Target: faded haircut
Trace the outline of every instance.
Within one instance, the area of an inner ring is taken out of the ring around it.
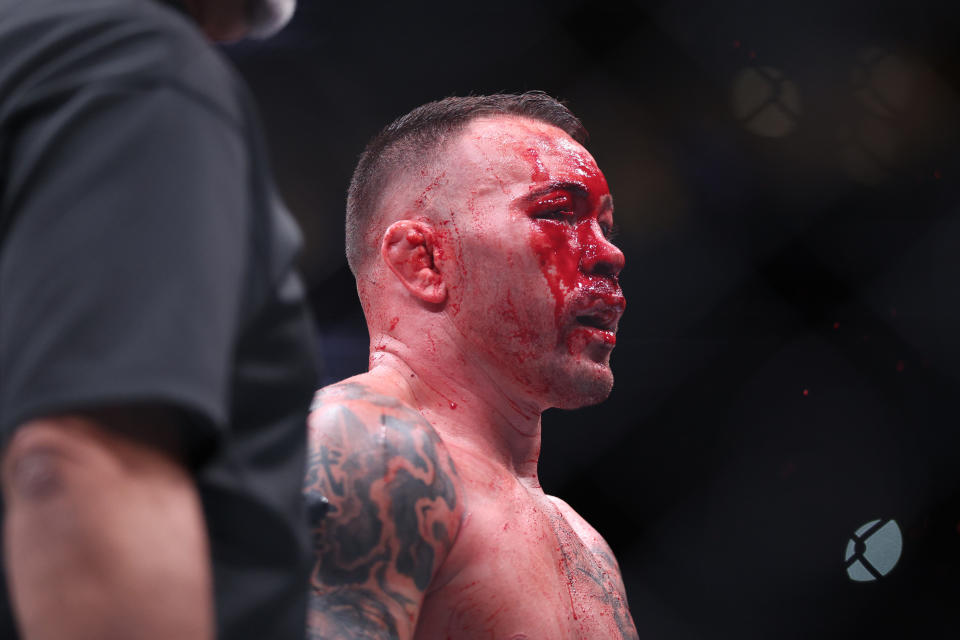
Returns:
[[[376,223],[378,210],[384,193],[392,180],[400,176],[404,170],[422,167],[435,158],[447,142],[453,139],[471,122],[479,118],[503,115],[514,115],[544,122],[564,131],[582,145],[586,142],[587,132],[577,117],[561,102],[541,91],[532,91],[520,94],[498,94],[482,96],[450,97],[422,105],[388,125],[368,143],[353,174],[348,191],[346,215],[346,256],[355,277],[378,247],[367,247],[364,241],[370,226]]]

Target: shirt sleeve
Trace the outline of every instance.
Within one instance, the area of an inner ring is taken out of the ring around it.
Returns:
[[[192,449],[209,447],[228,422],[230,378],[247,257],[249,160],[244,138],[232,123],[208,103],[172,85],[143,83],[133,86],[107,83],[79,90],[64,103],[30,117],[18,129],[10,164],[16,177],[3,194],[4,213],[12,222],[0,248],[0,434],[4,445],[14,430],[26,420],[47,414],[136,403],[161,403],[190,413],[185,441]]]

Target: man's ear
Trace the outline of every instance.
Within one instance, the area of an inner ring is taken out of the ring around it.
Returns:
[[[390,225],[384,234],[381,249],[381,257],[406,288],[416,297],[428,303],[437,304],[443,303],[447,297],[446,284],[434,261],[436,249],[433,228],[429,223],[413,220],[399,220]]]

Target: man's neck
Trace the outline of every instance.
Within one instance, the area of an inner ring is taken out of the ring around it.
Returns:
[[[530,402],[510,397],[502,386],[483,371],[460,363],[471,361],[448,348],[442,350],[443,358],[425,359],[422,351],[415,352],[402,342],[382,337],[373,343],[377,345],[371,355],[369,375],[385,378],[405,390],[408,401],[428,420],[447,445],[500,465],[530,489],[540,490],[537,469],[541,440],[541,409]]]

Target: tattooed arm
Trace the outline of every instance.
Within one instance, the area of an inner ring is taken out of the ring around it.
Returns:
[[[330,502],[325,516],[313,525],[315,564],[312,574],[308,623],[309,637],[314,640],[412,638],[424,594],[459,530],[462,508],[457,489],[459,481],[440,439],[421,415],[393,398],[379,394],[357,383],[342,383],[323,390],[316,398],[309,422],[309,465],[305,490],[308,503]]]

